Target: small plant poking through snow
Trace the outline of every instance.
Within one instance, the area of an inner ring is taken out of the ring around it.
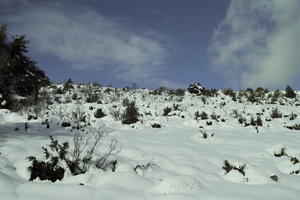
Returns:
[[[214,133],[210,134],[209,134],[205,131],[204,130],[200,130],[200,133],[202,133],[202,137],[203,139],[207,139],[209,137],[214,137]]]
[[[161,125],[157,123],[155,123],[150,125],[152,126],[150,127],[155,128],[161,128]]]
[[[295,124],[291,126],[286,126],[286,128],[293,130],[300,130],[300,124]]]
[[[225,170],[225,174],[227,174],[232,170],[236,170],[244,176],[245,176],[245,172],[246,164],[241,165],[237,167],[234,165],[231,164],[231,162],[230,164],[228,160],[226,160],[225,159],[224,164],[222,168]]]
[[[274,156],[276,157],[280,157],[285,156],[287,155],[285,151],[287,150],[283,147],[284,148],[281,148],[279,152],[274,152]]]
[[[279,176],[275,175],[273,175],[269,177],[273,180],[273,181],[278,182],[279,178]]]
[[[146,164],[139,164],[134,167],[134,171],[139,175],[144,176],[145,172],[151,170],[151,169],[154,165],[153,163],[149,162]]]
[[[297,116],[296,114],[292,112],[289,118],[289,120],[294,120],[298,117]]]
[[[292,164],[296,165],[295,164],[299,163],[299,159],[296,157],[290,157],[290,161],[292,162]]]

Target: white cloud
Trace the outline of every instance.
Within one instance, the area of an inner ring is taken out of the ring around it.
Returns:
[[[13,1],[3,1],[0,5],[1,23],[7,23],[9,32],[13,34],[25,34],[30,41],[30,50],[37,54],[52,55],[70,64],[70,66],[79,69],[95,69],[109,71],[116,77],[122,80],[144,82],[151,82],[152,77],[157,77],[162,70],[169,51],[168,46],[161,34],[151,30],[134,31],[128,22],[117,19],[113,19],[102,15],[92,8],[81,5],[71,4],[73,2],[63,1],[59,3],[15,0]]]
[[[281,87],[293,82],[300,74],[300,0],[261,0],[257,1],[251,0],[232,0],[227,11],[225,19],[219,24],[215,31],[209,50],[213,62],[217,70],[223,70],[233,85],[242,84],[244,87],[249,86]]]

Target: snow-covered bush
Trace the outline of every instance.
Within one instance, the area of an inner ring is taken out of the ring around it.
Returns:
[[[274,156],[276,157],[280,157],[288,155],[286,153],[286,148],[282,147],[284,148],[281,148],[279,152],[274,152]]]
[[[106,135],[105,128],[103,127],[99,127],[96,132],[92,134],[78,130],[74,135],[73,140],[71,147],[68,142],[61,143],[56,139],[50,136],[50,144],[46,147],[42,147],[44,154],[45,160],[39,160],[35,157],[31,156],[28,157],[28,160],[31,161],[31,165],[27,168],[30,173],[30,181],[40,177],[40,180],[49,180],[53,182],[57,180],[61,180],[64,176],[65,170],[69,170],[73,175],[81,174],[87,172],[91,165],[106,171],[109,167],[113,171],[115,170],[117,162],[116,160],[110,160],[110,157],[115,153],[119,151],[118,146],[118,139],[112,139],[106,153],[102,154],[96,154],[96,151]]]
[[[300,130],[300,124],[295,124],[291,126],[285,126],[289,129],[294,130]]]
[[[206,112],[202,111],[200,115],[201,120],[205,120],[208,119],[208,116]]]
[[[282,118],[282,114],[279,110],[278,108],[274,108],[271,113],[270,117],[273,118]]]
[[[277,175],[273,175],[269,177],[273,180],[273,181],[278,182],[279,178],[279,176]]]
[[[167,108],[164,108],[163,112],[163,116],[168,116],[168,114],[173,110],[169,107],[165,107]]]
[[[64,176],[65,170],[64,168],[58,165],[59,161],[65,159],[66,155],[68,152],[69,144],[66,142],[62,144],[59,144],[57,140],[55,140],[50,135],[50,142],[49,146],[51,151],[50,153],[47,147],[42,147],[43,151],[44,151],[45,161],[38,160],[35,156],[30,156],[26,159],[30,160],[32,165],[27,168],[30,173],[30,179],[28,180],[32,181],[37,178],[41,180],[49,180],[53,182],[57,180],[62,180]]]
[[[102,118],[106,116],[106,115],[102,110],[101,108],[98,108],[94,114],[94,117],[97,118]]]
[[[238,167],[228,162],[230,161],[226,160],[225,159],[224,164],[222,168],[225,170],[225,174],[229,173],[231,170],[235,170],[242,174],[244,176],[245,176],[245,172],[246,164],[239,165]]]
[[[262,126],[263,124],[262,120],[260,116],[257,116],[256,123],[257,126]]]
[[[157,123],[155,123],[150,125],[152,126],[150,127],[155,128],[161,128],[161,125]]]

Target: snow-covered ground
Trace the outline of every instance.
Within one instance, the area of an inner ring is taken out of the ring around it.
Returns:
[[[55,103],[40,111],[38,119],[28,121],[27,117],[28,112],[16,113],[2,109],[0,115],[0,199],[6,200],[17,199],[23,200],[72,199],[90,199],[117,200],[121,199],[140,200],[190,200],[194,199],[227,200],[238,200],[242,199],[261,200],[277,199],[298,200],[300,195],[300,178],[299,174],[300,162],[292,162],[290,158],[296,158],[300,160],[300,131],[289,129],[285,127],[300,123],[300,107],[296,106],[299,100],[287,100],[283,98],[281,103],[269,104],[264,101],[258,104],[245,101],[237,103],[221,93],[216,97],[210,97],[204,100],[202,96],[191,95],[186,92],[184,96],[158,95],[149,95],[149,90],[119,91],[104,92],[108,88],[101,88],[98,92],[101,103],[84,103],[86,96],[76,88],[64,95],[51,94],[51,100],[56,99]],[[29,181],[30,174],[26,169],[31,163],[25,158],[29,156],[43,157],[42,147],[48,145],[50,135],[62,142],[67,141],[71,144],[74,133],[58,124],[59,117],[55,116],[60,109],[68,113],[79,107],[89,114],[90,127],[97,127],[101,124],[105,124],[109,133],[99,148],[99,152],[105,151],[111,138],[117,138],[120,145],[120,152],[112,156],[118,161],[116,171],[103,171],[93,166],[87,173],[74,176],[67,172],[62,181],[55,182],[35,180]],[[135,101],[141,115],[138,123],[130,125],[124,125],[110,115],[110,109],[120,109],[121,114],[125,108],[122,104],[124,98]],[[263,126],[243,126],[234,116],[236,111],[244,118],[250,122],[251,117],[261,116]],[[208,113],[208,120],[193,119],[196,111]],[[271,119],[270,114],[275,107],[283,114],[282,118]],[[101,118],[94,118],[94,113],[97,108],[102,108],[107,117]],[[223,168],[225,160],[236,168],[227,173]],[[40,123],[46,118],[52,122],[49,129]],[[163,116],[163,111],[167,106],[173,109],[167,116]],[[286,154],[280,157],[273,155],[281,152],[284,147]],[[76,101],[71,98],[75,92],[81,99]],[[220,115],[217,121],[211,118],[211,114]],[[160,124],[162,128],[151,128],[154,123]],[[291,113],[297,114],[296,119],[290,120]],[[25,132],[24,125],[27,121],[30,128]],[[244,170],[236,170],[244,165]],[[52,93],[48,88],[46,93]],[[212,122],[211,126],[206,122]]]

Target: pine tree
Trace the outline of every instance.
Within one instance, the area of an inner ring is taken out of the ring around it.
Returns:
[[[122,116],[122,123],[125,124],[129,124],[136,123],[138,120],[139,113],[134,101],[130,102]]]
[[[285,96],[289,98],[295,98],[296,97],[296,93],[294,91],[291,86],[287,85],[286,89],[285,92],[286,90]]]
[[[27,51],[27,46],[29,42],[25,38],[25,36],[14,36],[11,42],[7,42],[6,26],[1,26],[0,29],[0,92],[8,103],[7,107],[13,106],[8,104],[12,101],[10,101],[10,96],[16,94],[22,96],[34,95],[37,101],[38,93],[40,87],[48,85],[50,82],[48,78],[43,71],[38,68],[36,62],[26,55]]]

